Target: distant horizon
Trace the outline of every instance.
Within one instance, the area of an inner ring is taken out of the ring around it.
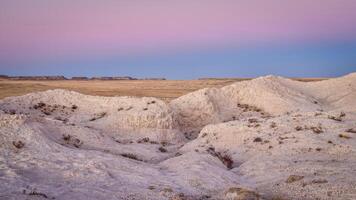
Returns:
[[[258,76],[252,77],[254,76],[246,77],[237,76],[233,77],[199,77],[192,79],[171,79],[164,77],[142,77],[123,75],[115,75],[95,76],[97,75],[91,76],[67,76],[59,74],[47,75],[49,74],[37,75],[16,75],[0,74],[0,79],[2,75],[3,76],[6,76],[10,78],[15,77],[63,77],[67,79],[67,80],[71,80],[73,78],[88,78],[88,80],[95,78],[104,78],[111,77],[113,78],[122,77],[122,78],[127,77],[133,78],[132,80],[153,79],[177,80],[189,80],[210,79],[252,79],[260,77],[271,76],[278,76],[286,78],[297,79],[314,79],[312,78],[320,79],[327,78],[325,79],[334,78],[345,76],[354,73],[356,73],[356,71],[354,71],[338,76],[309,76],[305,77],[299,76],[286,76],[273,74],[269,74]]]
[[[344,0],[308,0],[290,1],[272,0],[266,1],[252,0],[248,1],[236,0],[197,0],[147,1],[143,0],[131,1],[60,0],[55,1],[33,0],[1,0],[0,5],[0,74],[19,75],[27,75],[62,74],[66,76],[110,76],[110,74],[124,74],[128,76],[147,77],[164,77],[168,79],[177,79],[188,80],[203,77],[255,77],[271,74],[292,77],[334,77],[356,71],[356,1]]]

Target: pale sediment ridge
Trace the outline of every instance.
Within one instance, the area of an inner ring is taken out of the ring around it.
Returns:
[[[0,101],[0,199],[152,199],[352,199],[356,198],[356,114],[356,73],[342,77],[316,82],[301,82],[275,76],[268,76],[240,82],[221,88],[206,88],[175,99],[168,104],[156,98],[114,97],[89,96],[66,90],[53,90],[28,94],[23,96],[6,98]]]

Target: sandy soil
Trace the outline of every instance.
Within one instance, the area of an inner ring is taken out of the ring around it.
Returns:
[[[246,81],[237,82],[223,87],[205,88],[179,97],[167,103],[155,97],[113,97],[91,96],[67,90],[59,89],[33,93],[22,96],[6,98],[0,101],[0,199],[173,199],[177,200],[198,199],[356,199],[356,72],[343,77],[315,82],[300,82],[276,76],[268,76]]]
[[[86,81],[70,80],[48,81],[17,80],[0,79],[0,99],[7,97],[24,95],[32,92],[45,91],[51,89],[65,89],[79,92],[84,94],[106,96],[129,96],[146,97],[146,96],[159,98],[165,101],[169,101],[175,98],[200,89],[210,87],[222,87],[238,81],[246,80],[241,78],[229,79],[215,79],[193,80],[130,80],[108,81],[92,80]],[[323,78],[298,78],[295,80],[306,81],[314,81],[323,80]]]

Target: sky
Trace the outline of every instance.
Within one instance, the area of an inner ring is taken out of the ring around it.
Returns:
[[[192,79],[204,77],[254,77],[271,74],[293,77],[333,77],[356,71],[356,0],[179,0],[28,0],[0,0],[0,74],[15,75],[64,75],[68,77],[77,76],[131,76],[140,78],[147,77],[164,77],[170,79]]]

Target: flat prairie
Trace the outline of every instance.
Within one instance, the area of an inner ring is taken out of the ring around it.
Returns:
[[[16,80],[0,79],[0,99],[12,96],[18,96],[34,92],[50,90],[51,89],[67,89],[89,95],[108,96],[122,96],[155,97],[163,100],[167,102],[173,99],[191,92],[204,88],[216,87],[219,88],[233,83],[234,82],[246,80],[250,80],[252,78],[204,78],[197,80],[112,80],[42,80]],[[323,78],[295,78],[295,80],[304,81],[317,81],[325,79]]]

